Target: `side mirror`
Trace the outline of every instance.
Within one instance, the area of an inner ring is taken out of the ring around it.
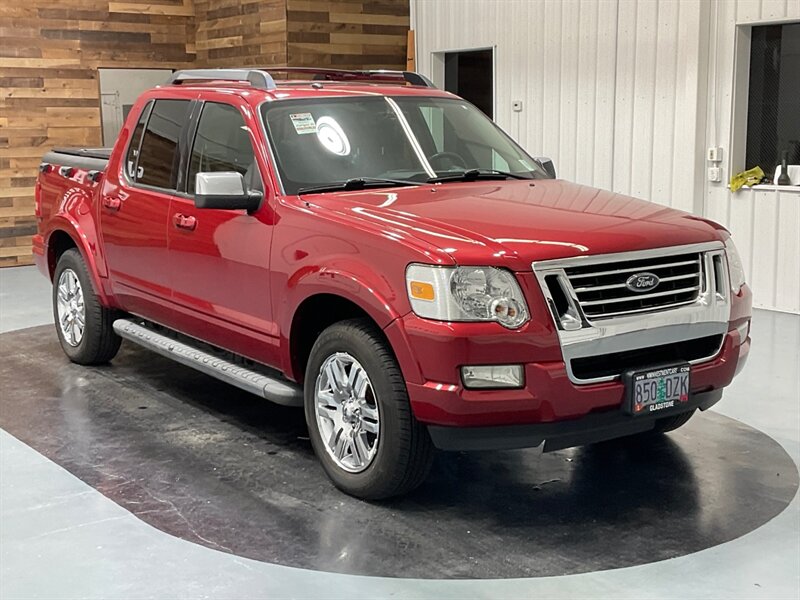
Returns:
[[[545,171],[551,178],[556,179],[556,170],[554,165],[552,161],[549,157],[535,157],[535,159],[542,167]]]
[[[247,190],[243,176],[237,172],[202,172],[196,174],[195,187],[195,207],[203,209],[226,209],[230,210],[243,209],[251,213],[259,208],[263,195],[259,192]]]

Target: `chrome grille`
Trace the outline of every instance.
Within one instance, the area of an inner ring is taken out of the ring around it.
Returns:
[[[594,320],[644,312],[671,308],[695,302],[701,293],[703,284],[702,253],[695,252],[684,254],[642,259],[606,262],[583,266],[569,267],[564,270],[585,317],[590,320]],[[640,292],[629,289],[625,282],[635,273],[654,273],[660,280],[652,291]]]

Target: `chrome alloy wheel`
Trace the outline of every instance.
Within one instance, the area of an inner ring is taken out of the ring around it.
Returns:
[[[83,337],[85,325],[85,308],[83,292],[80,282],[75,272],[70,269],[65,269],[60,275],[57,285],[57,309],[58,323],[64,340],[71,346],[75,347],[79,345]]]
[[[344,352],[337,352],[326,359],[321,366],[316,382],[314,405],[317,425],[322,441],[329,455],[339,467],[350,473],[361,473],[370,465],[375,456],[378,447],[380,422],[378,405],[372,385],[366,371],[354,357]]]

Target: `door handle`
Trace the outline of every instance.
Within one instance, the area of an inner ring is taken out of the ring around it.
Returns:
[[[120,198],[116,197],[108,196],[104,196],[102,201],[104,207],[113,210],[119,210],[121,206],[122,202]]]
[[[173,222],[175,227],[181,229],[192,231],[196,228],[197,224],[197,219],[193,216],[187,216],[180,213],[176,213],[173,217]]]

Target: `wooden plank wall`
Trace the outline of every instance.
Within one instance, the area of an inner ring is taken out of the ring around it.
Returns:
[[[409,0],[286,0],[288,27],[288,63],[293,66],[321,66],[345,68],[377,68],[404,69],[406,62],[406,47],[409,24]]]
[[[31,262],[30,242],[35,229],[33,213],[33,191],[39,162],[45,152],[55,146],[99,145],[101,141],[98,67],[148,68],[194,64],[194,15],[191,0],[129,0],[122,2],[91,0],[0,0],[0,266],[27,264]]]
[[[346,68],[404,68],[406,57],[406,37],[409,26],[409,0],[125,0],[0,0],[0,266],[31,264],[31,237],[35,231],[33,212],[33,189],[41,156],[54,146],[89,146],[101,144],[98,68],[184,68],[194,66],[328,66]]]
[[[195,0],[197,64],[201,66],[251,66],[286,65],[286,0]]]

